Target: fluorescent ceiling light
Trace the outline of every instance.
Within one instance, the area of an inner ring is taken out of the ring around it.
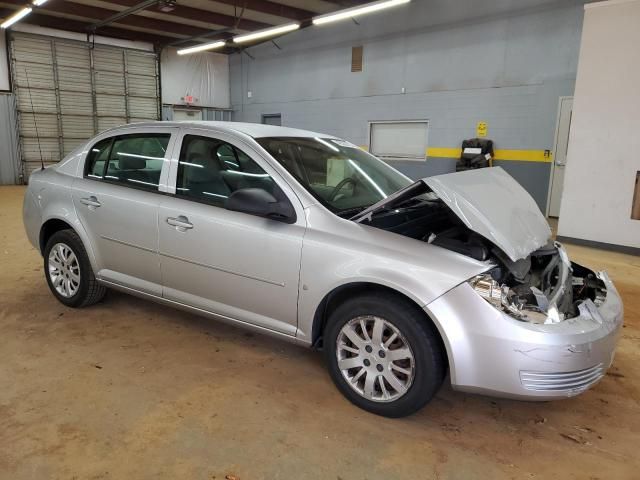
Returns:
[[[0,25],[0,29],[1,28],[5,29],[16,23],[23,18],[32,12],[33,9],[29,7],[25,7],[10,17]]]
[[[213,42],[183,49],[178,50],[177,53],[178,55],[182,55],[194,53],[213,49],[220,48],[226,45],[226,41],[217,41]]]
[[[410,2],[410,0],[384,0],[364,5],[359,7],[355,7],[324,15],[313,18],[312,21],[314,25],[320,25],[337,21],[348,19],[400,5],[405,4]]]
[[[249,42],[255,40],[277,35],[293,31],[299,29],[300,25],[297,23],[292,23],[294,24],[289,24],[257,31],[244,35],[237,36],[233,38],[233,42],[238,43]]]
[[[47,2],[49,0],[34,0],[33,3],[36,6],[40,6]]]

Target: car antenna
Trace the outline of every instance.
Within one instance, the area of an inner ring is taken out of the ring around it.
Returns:
[[[29,80],[27,70],[25,67],[25,77],[27,86],[27,90],[32,111],[33,120],[35,128],[36,135],[39,151],[42,171],[45,167],[42,152],[39,136],[35,112],[32,99]]]

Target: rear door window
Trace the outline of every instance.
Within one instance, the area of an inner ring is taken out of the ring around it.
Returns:
[[[146,133],[120,136],[103,140],[92,147],[87,158],[87,177],[120,184],[134,188],[156,191],[159,185],[161,172],[163,166],[170,137],[170,133]]]
[[[86,163],[86,176],[95,179],[103,179],[105,167],[108,160],[113,138],[109,138],[101,141],[94,145],[89,152]]]

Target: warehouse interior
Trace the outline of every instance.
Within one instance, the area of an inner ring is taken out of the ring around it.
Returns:
[[[34,0],[0,0],[0,250],[0,478],[190,478],[235,480],[289,478],[357,479],[462,478],[637,478],[640,461],[633,444],[640,430],[640,161],[637,112],[640,108],[640,0],[485,0],[378,0]],[[56,164],[96,135],[119,125],[150,121],[202,121],[245,122],[297,128],[339,137],[375,155],[413,180],[456,172],[466,139],[491,140],[490,165],[502,168],[528,192],[573,259],[609,273],[623,299],[624,323],[613,365],[599,383],[579,397],[554,402],[528,402],[456,392],[447,383],[428,406],[407,419],[380,418],[348,404],[332,387],[319,353],[116,292],[89,309],[71,309],[55,302],[42,275],[42,254],[28,243],[22,223],[22,202],[31,172]]]

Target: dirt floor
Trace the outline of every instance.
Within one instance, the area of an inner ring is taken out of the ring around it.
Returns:
[[[625,300],[626,323],[613,368],[595,388],[579,397],[550,403],[526,403],[458,393],[445,385],[433,402],[413,417],[397,420],[380,418],[351,406],[335,389],[317,353],[111,291],[102,304],[78,311],[64,307],[50,294],[43,275],[41,257],[25,238],[21,217],[22,187],[1,187],[0,196],[0,479],[227,479],[430,479],[577,478],[610,480],[640,478],[640,287],[640,258],[579,247],[567,246],[574,260],[608,270]]]

